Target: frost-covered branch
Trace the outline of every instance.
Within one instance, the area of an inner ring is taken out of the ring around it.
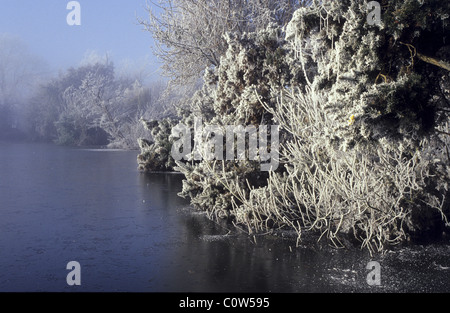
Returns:
[[[224,1],[214,0],[164,0],[157,2],[150,2],[147,6],[149,20],[140,19],[140,23],[152,35],[156,42],[155,53],[164,63],[163,67],[165,74],[178,84],[187,84],[194,82],[202,76],[203,71],[211,66],[218,66],[227,48],[226,42],[223,36],[227,33],[235,33],[241,35],[246,32],[250,32],[262,30],[270,23],[276,23],[282,26],[289,21],[293,12],[300,6],[306,4],[310,1],[286,0],[281,1],[277,0]],[[152,9],[152,5],[160,8],[161,14],[156,14]]]

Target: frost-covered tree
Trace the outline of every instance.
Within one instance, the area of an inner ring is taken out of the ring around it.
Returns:
[[[432,234],[439,235],[444,231],[450,214],[448,182],[450,173],[448,148],[449,60],[445,38],[449,31],[447,21],[450,4],[439,1],[383,1],[382,21],[379,26],[367,22],[368,1],[314,1],[313,5],[296,11],[286,30],[286,38],[290,41],[294,54],[290,62],[293,75],[302,74],[298,86],[292,86],[280,94],[276,108],[264,105],[292,136],[284,144],[283,154],[286,172],[279,175],[272,175],[266,187],[238,194],[244,205],[235,207],[235,215],[253,230],[263,230],[267,224],[292,227],[301,235],[305,230],[316,231],[339,246],[344,232],[361,241],[362,245],[372,251],[382,251],[387,245],[398,243],[407,238]]]
[[[155,120],[149,121],[142,118],[140,122],[144,125],[145,129],[151,133],[152,140],[140,138],[139,137],[138,142],[141,152],[138,157],[139,170],[143,172],[158,172],[173,171],[176,164],[171,155],[172,142],[169,138],[171,134],[172,128],[176,126],[177,120],[169,117],[161,120]]]
[[[194,137],[196,119],[200,119],[204,127],[217,126],[224,128],[231,125],[238,126],[248,126],[273,125],[272,115],[265,110],[261,104],[261,98],[266,102],[275,105],[277,93],[292,80],[286,61],[286,51],[280,47],[285,43],[281,35],[281,28],[275,24],[271,24],[264,30],[243,35],[229,34],[225,36],[228,48],[218,67],[207,70],[204,77],[205,85],[183,106],[179,107],[179,120],[144,122],[151,131],[155,141],[140,140],[142,152],[138,159],[142,171],[155,171],[174,169],[183,173],[186,177],[181,195],[190,198],[193,204],[215,216],[228,216],[232,206],[233,194],[223,186],[224,180],[220,177],[224,171],[230,181],[237,179],[242,188],[248,188],[248,183],[257,188],[265,183],[268,176],[267,172],[262,172],[260,162],[252,160],[247,156],[251,153],[247,150],[245,160],[237,160],[237,157],[223,162],[209,161],[205,159],[197,160],[195,156],[196,152],[205,148],[208,143],[199,140],[198,149],[187,154],[188,161],[174,161],[171,154],[172,146],[178,135],[172,131],[179,121],[191,129],[193,147],[197,138]],[[223,157],[229,152],[225,149]],[[248,150],[248,139],[245,146]]]
[[[147,131],[147,133],[138,138],[138,142],[141,152],[138,156],[139,171],[147,172],[173,171],[176,165],[174,160],[171,155],[171,148],[174,141],[170,138],[172,130],[181,120],[181,116],[187,115],[180,113],[187,110],[185,102],[189,100],[196,91],[192,87],[180,86],[177,89],[169,88],[165,84],[165,88],[161,95],[158,102],[159,108],[158,114],[153,114],[152,110],[147,109],[144,115],[140,117],[140,122]]]
[[[74,120],[81,131],[81,139],[89,129],[96,128],[104,130],[115,141],[120,141],[125,148],[131,147],[132,142],[128,140],[123,130],[123,122],[126,116],[133,115],[134,112],[129,112],[135,108],[126,106],[126,94],[130,91],[114,79],[114,73],[112,65],[106,63],[106,67],[101,67],[87,73],[78,88],[70,87],[64,91],[64,97],[67,104],[67,113],[74,118]],[[134,89],[140,86],[129,86]]]
[[[311,1],[293,0],[235,0],[231,1],[209,0],[162,0],[151,4],[159,9],[155,11],[148,5],[149,20],[140,20],[140,22],[151,34],[156,42],[155,54],[162,60],[164,73],[176,83],[180,85],[191,83],[202,77],[202,74],[207,67],[219,65],[221,57],[227,49],[226,39],[222,36],[227,33],[233,33],[241,35],[247,32],[252,32],[265,29],[269,23],[276,23],[284,26],[291,18],[293,12],[301,5],[307,5]]]
[[[449,27],[448,19],[450,10],[450,4],[439,1],[382,1],[382,21],[379,26],[368,24],[367,17],[369,13],[368,1],[353,1],[314,1],[314,6],[298,9],[287,28],[287,37],[297,48],[297,66],[305,70],[305,79],[312,88],[328,91],[326,111],[345,122],[352,118],[353,128],[346,127],[345,123],[333,131],[335,144],[340,145],[344,148],[383,138],[409,140],[410,148],[416,147],[424,136],[432,132],[446,114],[444,108],[449,105],[445,94],[444,79],[448,83],[448,71],[437,65],[440,56],[447,54],[448,46],[445,40]],[[359,137],[349,134],[355,130],[360,132]]]
[[[128,78],[116,77],[113,62],[105,62],[83,65],[77,68],[72,68],[60,77],[42,85],[32,101],[33,105],[29,114],[34,129],[40,138],[55,140],[60,144],[77,145],[107,144],[111,147],[138,149],[137,139],[145,135],[145,129],[139,121],[140,117],[157,117],[161,115],[163,108],[159,105],[164,86],[158,82],[149,87],[143,86],[141,82]]]
[[[32,99],[28,114],[30,123],[38,138],[44,140],[55,140],[62,143],[71,144],[82,144],[93,121],[86,118],[93,118],[91,107],[79,105],[72,96],[73,92],[82,89],[83,82],[88,77],[101,72],[105,75],[113,76],[113,72],[112,63],[109,68],[102,63],[97,64],[85,65],[75,68],[70,68],[59,76],[41,84]]]
[[[247,33],[231,32],[224,37],[226,49],[217,66],[206,68],[203,86],[180,112],[182,122],[192,128],[196,117],[208,125],[242,124],[247,125],[276,123],[281,125],[281,165],[275,173],[263,174],[256,163],[226,161],[220,162],[192,159],[177,163],[177,169],[186,176],[181,195],[190,197],[193,204],[207,211],[212,217],[227,216],[251,233],[289,228],[296,231],[299,239],[305,231],[316,232],[320,238],[326,238],[337,245],[343,245],[346,237],[355,239],[372,252],[385,250],[386,246],[424,235],[439,235],[448,230],[448,219],[450,215],[448,181],[450,181],[449,128],[448,114],[450,77],[449,72],[450,55],[446,41],[450,26],[448,22],[450,4],[437,0],[381,1],[381,22],[374,25],[368,19],[370,8],[365,0],[312,1],[311,5],[297,9],[286,27],[274,24],[265,29]],[[164,139],[169,146],[174,136]]]

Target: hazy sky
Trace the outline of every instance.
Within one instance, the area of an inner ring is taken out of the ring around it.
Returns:
[[[6,33],[18,37],[24,41],[33,53],[45,59],[54,71],[78,65],[85,55],[94,52],[102,56],[107,53],[118,67],[127,62],[139,67],[146,62],[150,65],[150,72],[156,71],[159,67],[152,53],[151,47],[153,43],[150,33],[144,31],[142,26],[137,23],[136,17],[147,19],[146,0],[79,0],[81,7],[81,26],[68,26],[66,19],[70,12],[67,8],[68,0],[0,0],[0,33]]]

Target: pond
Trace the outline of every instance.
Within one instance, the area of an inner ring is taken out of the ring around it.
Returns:
[[[286,293],[309,292],[448,292],[450,288],[450,247],[449,242],[398,247],[382,256],[372,256],[358,249],[336,249],[323,244],[317,244],[315,238],[306,238],[295,248],[295,240],[289,237],[267,236],[250,237],[235,231],[231,226],[210,221],[204,214],[191,208],[188,201],[177,196],[182,187],[182,176],[177,174],[142,174],[137,171],[137,151],[71,148],[46,144],[0,143],[0,292],[63,292],[70,291],[93,292],[263,292]],[[71,260],[80,263],[81,286],[69,286],[66,279],[70,271],[66,267]],[[367,266],[370,261],[378,261],[380,284],[368,285],[367,278],[373,270]]]

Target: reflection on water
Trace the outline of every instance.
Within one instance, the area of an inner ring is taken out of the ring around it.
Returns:
[[[128,291],[151,292],[308,292],[449,291],[450,281],[449,245],[418,246],[398,249],[385,255],[371,258],[364,250],[337,250],[305,237],[301,247],[295,249],[295,241],[287,238],[264,236],[256,237],[256,243],[247,236],[234,231],[232,227],[207,220],[205,215],[189,208],[188,201],[176,196],[182,187],[181,176],[176,174],[140,174],[136,169],[136,152],[77,149],[37,144],[0,144],[0,291]],[[81,286],[70,287],[66,283],[66,264],[71,260],[79,261],[82,270]],[[381,286],[369,287],[365,281],[368,274],[366,266],[371,259],[381,263]]]

